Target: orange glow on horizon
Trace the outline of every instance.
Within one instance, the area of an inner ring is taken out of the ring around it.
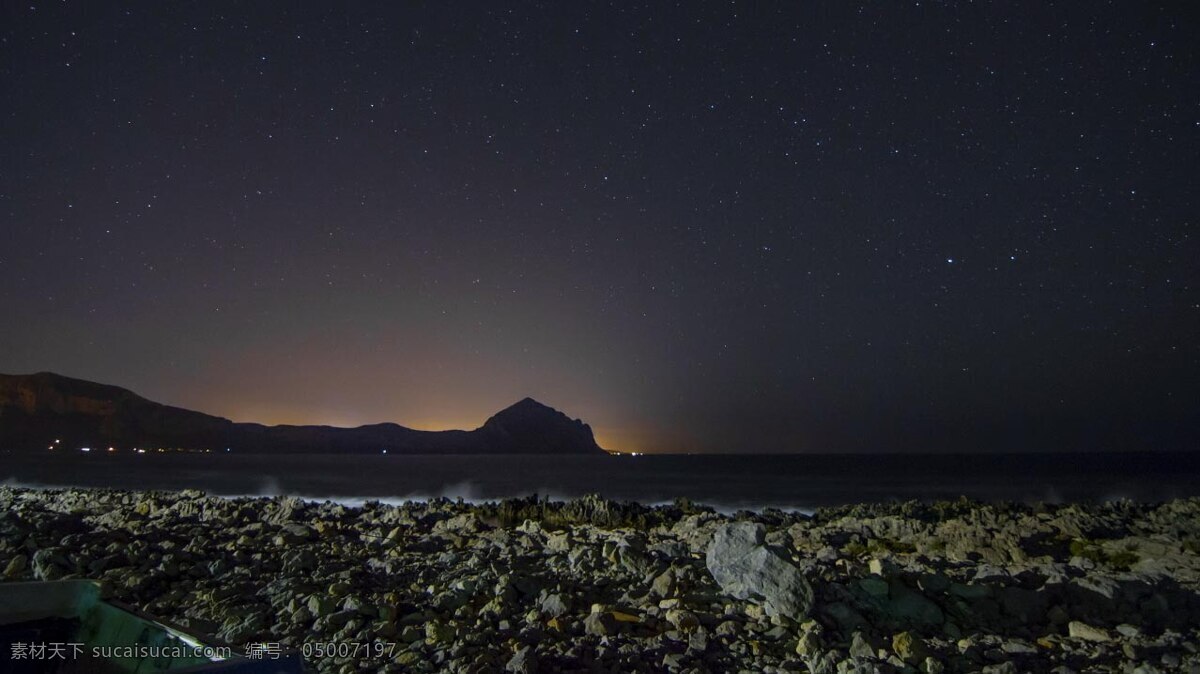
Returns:
[[[480,427],[491,414],[484,415],[480,418],[465,417],[418,417],[413,419],[390,421],[386,420],[372,421],[359,420],[348,415],[327,416],[317,415],[309,416],[272,409],[262,409],[246,407],[241,413],[227,417],[238,423],[254,423],[270,426],[284,425],[293,426],[327,426],[341,428],[351,428],[382,423],[394,423],[410,429],[433,432],[455,430],[471,431]],[[654,453],[652,449],[647,449],[641,433],[609,428],[598,428],[592,425],[593,435],[598,445],[605,450],[622,454],[639,453]]]
[[[268,426],[286,425],[291,426],[326,426],[340,428],[352,428],[389,423],[394,423],[407,428],[424,431],[472,430],[482,425],[482,421],[477,422],[444,418],[388,419],[372,420],[362,419],[349,415],[306,415],[293,413],[259,414],[249,412],[231,417],[237,423],[256,423]]]
[[[201,400],[175,400],[163,395],[171,404],[223,417],[238,423],[252,423],[267,426],[322,426],[350,428],[389,423],[420,431],[471,431],[481,427],[487,419],[524,397],[518,393],[505,393],[500,395],[458,396],[432,395],[405,401],[358,400],[348,396],[322,400],[274,400],[257,396],[245,401],[224,395],[216,405],[210,405]],[[637,424],[626,424],[604,412],[605,401],[593,399],[558,399],[551,394],[538,395],[535,391],[531,397],[559,410],[572,419],[580,419],[591,427],[597,445],[611,453],[661,453],[663,448],[658,442],[653,429]]]

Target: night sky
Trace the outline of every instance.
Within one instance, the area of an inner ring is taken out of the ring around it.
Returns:
[[[1150,3],[441,3],[4,2],[0,36],[0,373],[48,371],[124,386],[155,400],[246,421],[348,425],[391,420],[418,428],[474,428],[492,413],[528,395],[591,423],[602,446],[629,451],[870,451],[1188,449],[1200,447],[1200,77],[1196,15]]]

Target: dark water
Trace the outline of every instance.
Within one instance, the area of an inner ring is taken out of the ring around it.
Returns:
[[[423,499],[438,496],[482,501],[536,493],[562,499],[596,492],[610,498],[654,503],[684,497],[724,509],[773,507],[802,508],[867,501],[956,498],[961,495],[988,500],[1062,501],[1125,499],[1153,500],[1200,495],[1200,452],[1178,453],[866,456],[862,455],[650,456],[631,457],[459,456],[293,456],[174,454],[118,455],[0,455],[0,482],[29,486],[83,486],[146,489],[198,488],[219,495],[293,495],[346,501]]]

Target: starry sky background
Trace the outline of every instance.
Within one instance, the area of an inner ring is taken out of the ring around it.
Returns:
[[[155,400],[247,421],[349,425],[390,420],[420,428],[471,427],[527,394],[592,423],[602,446],[629,451],[939,451],[1196,448],[1200,443],[1200,241],[1196,233],[1200,147],[1200,83],[1196,16],[1158,3],[439,3],[4,2],[0,35],[0,372],[48,371],[125,386]]]

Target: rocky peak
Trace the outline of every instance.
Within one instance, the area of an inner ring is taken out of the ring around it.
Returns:
[[[501,438],[514,449],[525,451],[580,452],[593,452],[601,450],[596,443],[590,426],[578,419],[572,419],[558,410],[527,397],[490,417],[480,429],[497,438]]]

